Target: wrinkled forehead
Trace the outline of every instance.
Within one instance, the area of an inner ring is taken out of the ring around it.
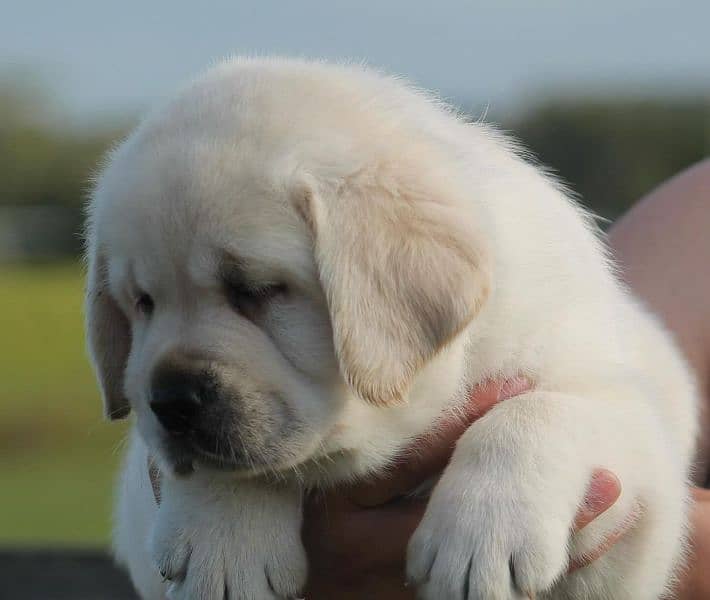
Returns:
[[[108,261],[111,278],[124,277],[129,269],[139,277],[141,272],[158,272],[163,278],[178,274],[200,284],[204,278],[214,278],[224,262],[237,262],[254,278],[283,278],[312,282],[315,277],[310,236],[290,203],[287,177],[278,173],[275,162],[244,147],[224,146],[214,141],[171,144],[159,144],[123,148],[106,170],[97,187],[94,200],[94,234]]]

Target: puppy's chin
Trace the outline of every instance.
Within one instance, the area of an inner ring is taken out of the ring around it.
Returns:
[[[211,470],[229,473],[233,473],[237,477],[245,477],[255,473],[254,471],[242,465],[217,456],[211,456],[199,453],[187,452],[177,452],[173,451],[169,452],[164,450],[157,452],[159,462],[161,469],[170,473],[176,477],[183,478],[188,477],[198,470]]]
[[[197,470],[213,470],[232,473],[243,476],[254,470],[249,465],[214,454],[200,450],[199,448],[181,444],[174,444],[169,441],[164,443],[154,452],[162,468],[178,477],[188,477]]]
[[[216,471],[229,474],[237,478],[245,478],[268,474],[273,474],[291,469],[309,459],[308,455],[300,459],[290,456],[288,460],[281,457],[270,459],[260,457],[233,455],[228,457],[207,451],[195,445],[175,444],[168,441],[157,451],[158,461],[162,467],[177,477],[188,477],[197,470],[206,471]]]

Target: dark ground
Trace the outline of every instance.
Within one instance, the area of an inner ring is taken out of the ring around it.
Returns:
[[[137,600],[137,596],[124,572],[114,566],[108,555],[99,551],[76,551],[66,550],[56,551],[34,550],[20,551],[0,550],[0,600]]]

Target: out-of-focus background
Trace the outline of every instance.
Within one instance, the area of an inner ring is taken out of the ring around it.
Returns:
[[[144,109],[164,98],[202,68],[232,53],[278,54],[362,60],[410,78],[465,109],[475,119],[484,116],[522,139],[542,162],[552,167],[589,206],[612,221],[653,186],[710,153],[710,4],[705,0],[672,2],[641,0],[491,2],[390,0],[333,1],[181,2],[177,0],[116,2],[27,0],[3,5],[0,20],[0,547],[103,546],[108,541],[110,493],[126,425],[106,424],[102,419],[99,398],[85,355],[82,326],[82,270],[79,259],[82,210],[91,177],[103,153],[133,126]]]

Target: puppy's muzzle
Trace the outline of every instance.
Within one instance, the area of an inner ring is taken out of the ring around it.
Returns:
[[[170,354],[155,367],[150,383],[150,408],[162,431],[160,453],[177,471],[191,471],[184,466],[197,463],[229,470],[245,469],[249,470],[277,459],[284,446],[285,424],[289,424],[291,433],[296,430],[295,426],[279,396],[274,394],[262,394],[246,397],[233,385],[226,384],[219,375],[221,367],[217,362],[194,356]]]
[[[244,440],[244,431],[248,429],[248,422],[243,419],[243,398],[233,386],[224,386],[218,374],[219,364],[196,356],[171,354],[163,359],[156,367],[151,378],[150,407],[162,429],[161,453],[177,474],[189,474],[194,467],[195,462],[222,469],[232,470],[250,466],[255,460],[247,453],[258,444],[254,439]]]

